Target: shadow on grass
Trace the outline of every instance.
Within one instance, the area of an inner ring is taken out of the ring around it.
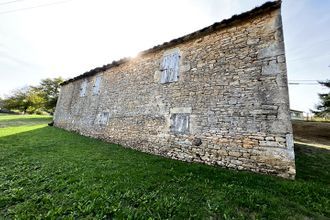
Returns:
[[[329,199],[330,195],[329,178],[329,166],[330,156],[329,151],[301,145],[296,145],[297,180],[291,181],[275,177],[246,172],[241,172],[199,164],[187,163],[144,153],[82,136],[53,127],[45,127],[0,138],[0,179],[4,182],[0,186],[0,209],[5,217],[29,218],[35,215],[46,217],[68,216],[78,218],[89,217],[102,218],[125,218],[132,217],[144,219],[149,217],[160,218],[207,218],[211,217],[223,219],[228,218],[278,218],[282,219],[290,217],[298,218],[311,217],[315,218],[330,217]]]
[[[295,144],[296,165],[297,173],[296,179],[303,179],[306,181],[322,182],[326,184],[330,184],[330,150],[310,145],[304,144]]]

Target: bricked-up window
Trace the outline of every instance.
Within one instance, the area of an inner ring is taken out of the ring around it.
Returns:
[[[87,81],[85,80],[81,83],[80,90],[80,97],[82,97],[86,95],[87,83]]]
[[[171,131],[174,133],[183,134],[187,134],[189,133],[190,123],[190,114],[184,113],[176,113],[178,114],[173,114],[171,117]]]
[[[99,95],[100,91],[101,77],[99,76],[97,77],[96,77],[93,87],[93,95]]]
[[[180,55],[178,51],[171,53],[164,56],[161,65],[161,78],[160,82],[163,83],[168,83],[178,81],[179,75],[179,67]]]

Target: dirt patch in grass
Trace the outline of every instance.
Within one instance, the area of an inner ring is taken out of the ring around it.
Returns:
[[[330,145],[330,123],[326,122],[318,122],[298,121],[294,121],[292,122],[294,138],[296,141],[315,144]]]

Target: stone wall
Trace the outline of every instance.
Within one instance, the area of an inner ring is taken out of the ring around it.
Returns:
[[[128,61],[95,74],[65,83],[62,87],[55,114],[55,126],[75,131],[88,136],[95,137],[143,151],[185,161],[197,162],[276,175],[288,178],[294,178],[295,170],[292,131],[289,113],[289,105],[285,57],[280,8],[278,7],[243,20],[236,21],[229,25],[207,34],[156,50],[147,51]],[[180,54],[178,80],[168,83],[163,83],[161,78],[164,70],[161,68],[164,56],[174,51]],[[100,80],[99,91],[95,93],[95,83],[97,76]],[[84,82],[87,86],[84,96],[81,93]]]

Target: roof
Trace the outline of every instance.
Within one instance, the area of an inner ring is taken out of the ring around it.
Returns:
[[[150,53],[166,48],[174,46],[178,44],[192,40],[206,35],[231,26],[243,21],[274,10],[279,9],[281,5],[281,0],[276,0],[278,1],[267,2],[262,5],[251,10],[238,15],[233,15],[231,18],[222,20],[202,29],[186,35],[153,47],[141,52],[137,55],[142,55]],[[77,80],[87,77],[95,75],[100,72],[102,72],[114,67],[116,67],[131,60],[131,58],[123,58],[113,62],[109,64],[103,65],[102,67],[98,67],[86,72],[71,79],[65,81],[60,85],[64,85]]]

